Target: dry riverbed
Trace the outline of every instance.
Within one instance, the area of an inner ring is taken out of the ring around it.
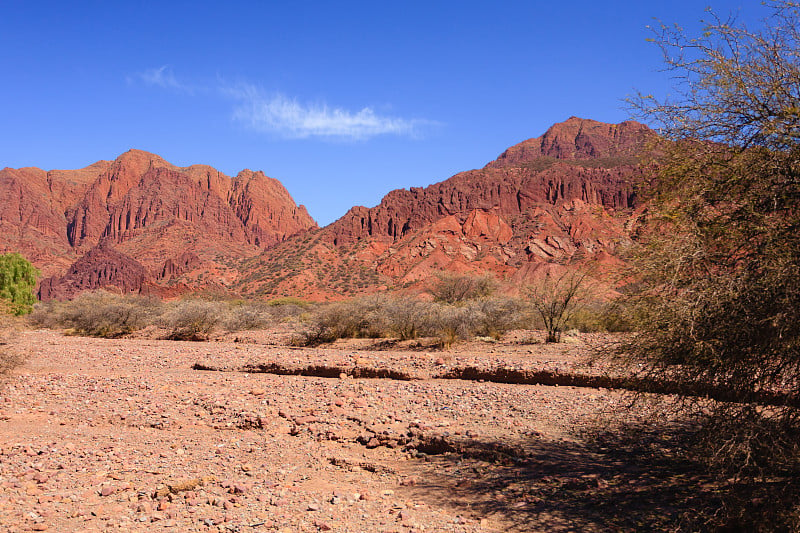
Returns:
[[[520,344],[521,333],[499,343],[476,341],[443,352],[418,346],[349,341],[324,348],[297,348],[286,345],[279,334],[254,333],[201,343],[165,341],[142,338],[110,340],[65,336],[53,331],[23,331],[17,346],[29,359],[0,391],[0,527],[5,531],[340,531],[345,532],[618,530],[657,526],[674,514],[680,500],[680,470],[657,471],[654,458],[642,462],[585,440],[586,433],[609,419],[637,418],[642,411],[629,412],[624,394],[607,388],[501,383],[491,380],[499,369],[536,375],[601,375],[600,369],[583,364],[588,336],[560,345]],[[466,367],[478,372],[473,379],[451,379]]]

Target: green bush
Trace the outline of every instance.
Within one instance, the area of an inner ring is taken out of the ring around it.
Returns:
[[[30,313],[36,300],[34,290],[39,272],[31,263],[18,253],[0,254],[0,301],[5,303],[4,308],[12,314],[19,316]]]
[[[273,307],[292,306],[298,307],[303,309],[307,309],[313,305],[309,302],[300,298],[289,296],[284,297],[276,298],[271,300],[267,302],[268,305]]]

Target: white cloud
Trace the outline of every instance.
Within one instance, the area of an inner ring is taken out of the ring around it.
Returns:
[[[254,130],[290,139],[325,138],[329,139],[362,140],[381,135],[393,135],[417,138],[422,136],[423,129],[438,124],[432,121],[419,119],[407,119],[377,114],[372,108],[368,107],[355,111],[324,105],[305,104],[279,93],[268,95],[252,84],[243,83],[233,86],[227,84],[222,80],[217,81],[216,87],[197,86],[178,80],[168,64],[138,73],[127,78],[129,83],[138,83],[191,95],[200,94],[220,94],[234,101],[233,118]]]
[[[137,78],[146,84],[163,88],[188,92],[192,92],[193,88],[178,81],[169,65],[165,65],[160,67],[147,70],[136,75]]]
[[[361,140],[380,135],[419,136],[421,127],[433,123],[423,120],[414,120],[378,115],[369,106],[355,112],[339,108],[331,108],[326,105],[304,105],[293,99],[280,94],[269,96],[264,94],[253,85],[244,84],[224,91],[230,96],[236,99],[238,103],[234,110],[234,118],[255,130],[276,134],[285,138],[305,138],[316,137]]]

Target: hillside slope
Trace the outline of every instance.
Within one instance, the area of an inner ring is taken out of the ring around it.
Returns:
[[[435,271],[488,272],[518,285],[531,278],[543,265],[593,262],[601,269],[615,263],[619,245],[629,240],[626,225],[636,206],[634,183],[644,170],[638,160],[653,132],[643,125],[630,121],[614,125],[573,117],[550,128],[544,135],[515,145],[481,169],[466,171],[428,187],[393,190],[375,208],[355,207],[329,226],[288,240],[248,260],[238,287],[243,293],[253,295],[299,294],[319,298],[334,298],[379,290],[400,288],[426,281]]]

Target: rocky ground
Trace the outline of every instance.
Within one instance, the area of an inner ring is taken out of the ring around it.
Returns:
[[[587,353],[586,336],[561,345],[522,344],[520,334],[498,343],[477,341],[440,352],[416,345],[350,341],[323,348],[295,348],[284,344],[282,335],[251,333],[210,342],[190,343],[139,338],[112,340],[65,336],[53,331],[22,331],[16,345],[29,359],[0,390],[0,527],[5,531],[340,531],[345,532],[630,530],[659,527],[675,517],[688,473],[653,456],[634,456],[587,439],[610,421],[644,416],[627,410],[628,400],[619,390],[491,382],[498,368],[566,374],[600,372],[580,362]],[[486,371],[473,379],[441,379],[467,367]]]

